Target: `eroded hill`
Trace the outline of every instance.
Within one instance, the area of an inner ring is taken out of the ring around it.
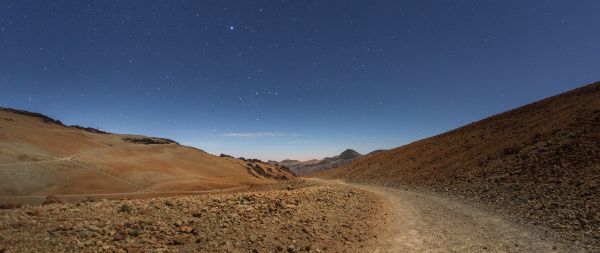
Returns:
[[[321,176],[346,179],[352,181],[398,186],[408,186],[442,191],[464,196],[468,199],[484,203],[501,212],[531,224],[539,225],[567,236],[571,241],[597,245],[600,240],[600,83],[595,83],[503,113],[445,133],[355,161],[350,164],[321,173]]]
[[[41,114],[4,108],[0,108],[0,202],[38,203],[47,195],[62,195],[66,198],[74,198],[80,195],[99,195],[105,197],[117,197],[120,193],[144,195],[191,192],[211,190],[243,188],[253,185],[268,184],[293,177],[293,173],[280,166],[271,165],[257,160],[249,161],[225,157],[218,157],[194,148],[181,145],[172,140],[134,135],[111,134],[95,129],[76,126],[67,126],[58,121]]]

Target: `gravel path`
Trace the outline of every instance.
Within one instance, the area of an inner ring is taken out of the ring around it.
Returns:
[[[380,241],[374,252],[578,252],[583,250],[559,243],[554,242],[532,228],[514,223],[490,211],[467,204],[463,201],[444,196],[399,189],[346,183],[338,180],[330,180],[310,179],[324,184],[345,185],[377,194],[385,199],[392,207],[386,232],[380,237]]]
[[[292,182],[270,186],[249,192],[199,195],[131,200],[84,202],[38,206],[26,206],[17,209],[0,210],[0,252],[201,252],[577,252],[582,250],[556,242],[530,227],[514,223],[491,210],[487,210],[451,197],[408,190],[345,183],[339,180],[301,179]]]

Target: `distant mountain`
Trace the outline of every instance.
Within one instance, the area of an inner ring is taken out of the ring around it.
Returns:
[[[343,152],[336,158],[344,160],[349,160],[354,159],[361,156],[361,154],[356,151],[351,149],[348,149]]]
[[[326,169],[333,168],[346,164],[358,158],[364,156],[353,149],[347,149],[338,155],[333,157],[327,157],[321,160],[315,159],[302,162],[303,161],[293,160],[288,159],[278,162],[277,164],[288,167],[295,173],[299,175],[305,175],[314,172]]]

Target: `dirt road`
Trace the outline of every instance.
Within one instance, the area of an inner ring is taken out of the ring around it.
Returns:
[[[533,228],[516,224],[490,211],[475,207],[462,201],[443,196],[406,190],[346,183],[338,180],[310,179],[325,184],[344,184],[381,195],[391,204],[393,210],[389,218],[388,230],[380,237],[381,244],[374,252],[573,252],[578,250],[562,244],[554,242],[537,232]]]

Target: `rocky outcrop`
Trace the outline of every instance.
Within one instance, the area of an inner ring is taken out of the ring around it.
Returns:
[[[164,138],[150,137],[125,137],[121,140],[128,142],[136,144],[142,144],[146,145],[157,144],[180,144],[172,140]]]
[[[54,124],[62,126],[66,126],[59,120],[54,119],[50,117],[40,113],[31,112],[24,110],[9,108],[0,107],[0,111],[1,110],[13,113],[27,116],[37,118],[43,122],[49,124]],[[109,134],[111,133],[107,132],[90,127],[84,127],[77,125],[70,125],[69,127],[75,128],[81,130],[93,133],[102,134]],[[12,119],[5,119],[8,120],[12,121]]]
[[[65,125],[60,121],[52,118],[40,113],[31,112],[23,110],[19,110],[17,109],[0,107],[0,111],[1,110],[13,113],[18,114],[24,115],[32,117],[37,118],[43,122],[46,123],[51,124],[55,124],[63,126]]]
[[[109,132],[103,131],[95,128],[89,127],[84,127],[76,125],[73,125],[69,126],[80,130],[81,130],[93,133],[100,134],[110,134]]]

